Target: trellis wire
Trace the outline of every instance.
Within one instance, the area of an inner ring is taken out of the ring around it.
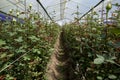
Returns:
[[[9,67],[20,59],[24,56],[31,51],[31,50],[27,52],[22,55],[12,62],[8,65],[2,69],[0,70],[0,74],[2,72]]]

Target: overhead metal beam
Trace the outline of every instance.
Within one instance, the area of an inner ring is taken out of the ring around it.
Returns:
[[[61,21],[64,17],[64,12],[66,4],[67,1],[65,0],[60,0],[60,15]],[[64,3],[61,2],[66,2]]]
[[[69,13],[67,13],[69,12],[65,12],[63,13],[69,15],[73,15]],[[57,16],[61,15],[59,14],[61,13],[57,14],[55,15]],[[64,18],[63,18],[64,20],[65,16],[64,14]],[[61,20],[62,20],[62,19],[61,18]]]
[[[82,16],[79,18],[79,20],[83,18],[85,16],[95,8],[104,1],[106,0],[102,0],[98,3],[92,8]]]
[[[24,10],[24,9],[20,7],[15,3],[11,2],[13,1],[7,0],[9,2],[17,7],[18,7],[22,10]]]
[[[46,7],[46,8],[50,7],[54,7],[60,5],[61,4],[63,4],[69,1],[64,1],[59,3],[52,5]]]
[[[71,0],[72,3],[73,1],[73,3],[81,5],[87,8],[89,8],[89,6],[87,6],[81,3],[74,1],[76,0]]]
[[[62,20],[63,20],[67,19],[66,20],[74,21],[72,19],[68,18],[63,18]],[[58,19],[54,22],[60,21],[62,21],[60,20],[62,19]]]
[[[45,12],[50,19],[52,21],[53,21],[51,17],[48,13],[47,11],[39,0],[35,0],[38,2]]]

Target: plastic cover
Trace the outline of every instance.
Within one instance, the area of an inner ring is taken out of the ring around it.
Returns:
[[[61,21],[65,22],[69,21],[73,21],[75,17],[79,18],[83,15],[94,6],[99,2],[102,0],[39,0],[42,4],[52,19],[57,22]],[[33,12],[38,12],[44,19],[48,19],[49,21],[49,18],[43,9],[38,3],[36,0],[0,0],[0,11],[7,13],[9,13],[9,10],[12,9],[17,10],[21,12],[27,12],[27,10],[30,4],[32,4],[33,8],[32,9]],[[105,0],[104,3],[104,9],[105,11],[105,6],[108,1],[112,1],[112,4],[119,3],[120,5],[120,0]],[[101,14],[100,10],[102,9],[102,4],[101,4],[93,10],[97,11],[100,15]],[[27,15],[21,15],[21,17],[25,17]],[[112,9],[114,10],[115,9],[114,5]],[[16,16],[16,14],[12,14],[15,16]],[[112,10],[111,11],[112,13]]]

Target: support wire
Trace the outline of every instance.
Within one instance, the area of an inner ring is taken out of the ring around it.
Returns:
[[[53,21],[51,17],[50,16],[47,11],[39,0],[35,0],[38,2],[45,12],[50,19],[52,21]]]
[[[81,17],[78,19],[80,20],[90,12],[95,8],[98,6],[100,5],[98,4],[100,4],[104,1],[106,0],[102,0],[92,8]]]
[[[12,62],[8,65],[2,69],[1,68],[0,73],[2,72],[9,67],[20,59],[28,53],[31,51],[29,51],[25,53]]]

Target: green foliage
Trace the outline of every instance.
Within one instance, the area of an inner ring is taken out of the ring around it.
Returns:
[[[0,39],[0,46],[4,45],[5,43],[6,45],[6,42]]]
[[[105,60],[104,57],[99,55],[100,56],[96,56],[99,57],[94,59],[94,64],[100,64],[104,63]]]
[[[108,79],[114,79],[118,78],[114,75],[110,74],[108,77],[110,78]]]
[[[32,14],[30,10],[29,14],[29,17],[24,19],[24,23],[20,23],[15,20],[11,22],[8,21],[4,23],[0,23],[0,79],[9,80],[35,80],[33,79],[40,80],[46,80],[44,75],[45,73],[46,66],[53,51],[55,41],[58,36],[60,29],[57,24],[51,22],[51,23],[46,22],[42,20],[40,16],[36,13]],[[74,80],[86,80],[120,80],[120,30],[119,26],[120,20],[120,10],[114,11],[118,14],[116,18],[115,18],[117,22],[117,27],[112,28],[108,26],[104,26],[104,25],[100,26],[97,21],[98,19],[93,17],[98,16],[97,13],[93,12],[93,11],[85,17],[86,21],[86,23],[82,25],[77,24],[67,24],[63,26],[63,43],[67,51],[71,61],[73,70],[75,76]],[[29,7],[31,11],[32,7],[33,6],[29,6]],[[10,63],[14,62],[14,64]],[[17,58],[22,57],[19,59]],[[13,61],[18,60],[15,62]],[[9,12],[12,13],[14,12]],[[18,17],[20,16],[19,14]]]
[[[118,38],[118,36],[112,36],[115,34],[110,32],[111,28],[109,26],[108,28],[107,37],[105,34],[105,30],[104,32],[105,27],[104,26],[100,28],[96,27],[96,25],[95,24],[91,22],[92,26],[90,25],[84,26],[86,25],[80,25],[70,24],[64,25],[64,29],[63,27],[64,33],[64,43],[68,49],[68,52],[73,64],[74,74],[75,72],[75,79],[73,80],[83,80],[82,77],[83,77],[87,80],[101,80],[112,79],[119,80],[120,78],[120,71],[118,71],[120,68],[120,57],[119,53],[120,51],[118,49],[120,48],[118,45],[117,47],[119,41],[116,41],[116,38]],[[103,38],[102,34],[106,36]]]
[[[25,22],[26,23],[12,22],[14,21],[10,22],[9,21],[7,22],[1,23],[0,29],[0,76],[4,76],[4,80],[16,80],[14,79],[21,80],[34,80],[32,79],[40,80],[44,80],[44,77],[46,66],[48,62],[49,58],[53,51],[54,44],[58,35],[60,31],[60,27],[56,24],[51,22],[52,23],[43,22],[39,16],[36,16],[39,14],[29,13],[32,14],[32,15],[24,20]],[[11,63],[18,59],[20,56],[21,58],[14,63],[12,65]],[[35,20],[32,20],[32,21],[36,23],[33,24],[30,20],[35,18]],[[3,69],[4,69],[2,72],[1,71]],[[11,64],[10,67],[9,64]]]
[[[99,80],[103,80],[103,79],[101,76],[97,76],[97,79]]]
[[[109,30],[111,33],[116,34],[114,35],[118,37],[119,36],[120,38],[120,28],[113,28]]]

